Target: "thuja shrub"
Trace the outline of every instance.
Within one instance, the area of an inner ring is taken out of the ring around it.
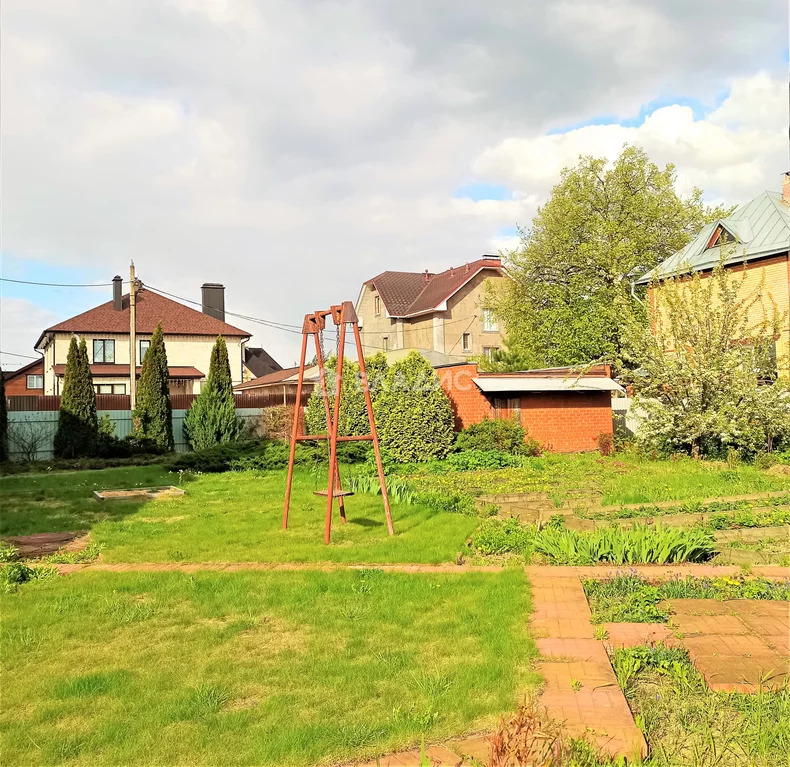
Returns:
[[[54,453],[56,458],[73,458],[95,455],[99,431],[95,395],[85,339],[77,343],[76,337],[72,336],[69,347],[61,397],[57,431],[54,437]]]
[[[375,415],[380,439],[390,455],[398,462],[423,461],[445,457],[453,446],[454,439],[453,424],[454,419],[450,402],[429,362],[416,351],[411,351],[409,355],[393,364],[388,371],[383,388],[379,393],[374,404]]]

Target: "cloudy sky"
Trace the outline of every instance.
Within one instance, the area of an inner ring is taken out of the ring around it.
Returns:
[[[527,225],[565,166],[582,154],[615,156],[625,142],[640,144],[655,161],[676,163],[681,191],[701,185],[710,201],[742,202],[765,189],[779,189],[788,161],[788,25],[786,0],[729,0],[725,14],[718,0],[102,0],[2,0],[2,277],[65,284],[107,282],[134,261],[142,281],[196,301],[203,281],[224,282],[229,311],[297,325],[305,312],[355,298],[362,281],[385,269],[439,270],[509,246],[518,225]],[[110,288],[45,288],[2,282],[0,286],[0,363],[11,369],[26,361],[35,340],[42,328],[110,298]],[[284,365],[297,357],[298,336],[239,320]]]

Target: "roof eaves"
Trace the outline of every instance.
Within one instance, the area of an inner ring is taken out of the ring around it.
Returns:
[[[503,268],[492,265],[481,265],[470,274],[468,278],[455,288],[440,301],[439,301],[430,308],[411,313],[400,315],[401,318],[410,318],[439,311],[446,311],[446,307],[447,301],[469,283],[477,274],[486,269],[492,269],[503,273]],[[425,287],[412,303],[412,306],[416,304],[425,290],[429,288],[430,282]]]

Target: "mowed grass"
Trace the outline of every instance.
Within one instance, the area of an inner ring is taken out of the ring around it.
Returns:
[[[32,584],[2,598],[3,711],[2,716],[3,762],[30,765],[302,765],[373,757],[387,751],[491,726],[498,715],[514,709],[520,697],[538,681],[527,665],[535,651],[526,629],[529,599],[523,572],[419,575],[362,571],[251,573],[82,573]]]
[[[789,478],[769,474],[751,465],[740,465],[731,469],[724,462],[698,461],[683,457],[672,460],[651,460],[634,455],[621,453],[605,458],[593,453],[569,455],[550,454],[526,460],[523,467],[486,471],[452,472],[441,474],[425,474],[417,465],[410,479],[428,489],[451,492],[463,491],[474,495],[528,493],[546,493],[560,505],[565,501],[584,506],[700,500],[708,498],[786,490],[790,487]]]
[[[480,521],[474,517],[434,511],[421,505],[392,504],[395,536],[387,535],[382,498],[363,493],[346,499],[348,524],[342,525],[335,506],[331,545],[324,545],[325,498],[314,495],[313,491],[325,487],[325,472],[295,471],[288,531],[281,529],[286,472],[257,473],[245,472],[199,475],[184,483],[185,497],[143,503],[136,501],[98,501],[92,496],[93,489],[171,483],[179,478],[148,466],[75,474],[30,476],[36,484],[28,489],[22,476],[0,480],[3,503],[11,512],[5,523],[5,535],[68,529],[91,529],[92,540],[104,546],[102,557],[107,562],[218,561],[391,563],[396,562],[432,563],[453,562]]]

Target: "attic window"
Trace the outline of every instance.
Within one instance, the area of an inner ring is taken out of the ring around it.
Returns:
[[[374,306],[375,314],[376,316],[380,316],[381,312],[381,305],[380,298],[377,294],[374,298]]]
[[[706,246],[706,250],[722,245],[730,239],[729,234],[723,226],[717,226]]]

